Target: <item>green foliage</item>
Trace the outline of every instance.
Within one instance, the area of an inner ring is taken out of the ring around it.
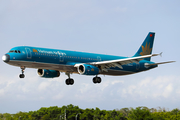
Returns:
[[[66,118],[66,120],[76,120],[76,116],[77,118],[77,120],[177,120],[175,119],[180,120],[180,110],[176,108],[171,111],[166,110],[166,109],[158,107],[160,108],[158,109],[152,108],[150,109],[146,107],[138,107],[134,109],[135,108],[123,108],[119,110],[114,110],[110,111],[104,110],[100,110],[99,108],[91,109],[88,108],[84,110],[79,108],[78,106],[75,106],[71,104],[70,105],[59,107],[55,106],[47,108],[45,107],[43,107],[36,111],[23,112],[19,112],[15,114],[3,113],[5,114],[0,114],[0,120],[64,120],[65,116]]]
[[[146,107],[138,107],[135,109],[132,108],[129,115],[129,120],[152,120],[152,114],[151,114],[149,109]]]

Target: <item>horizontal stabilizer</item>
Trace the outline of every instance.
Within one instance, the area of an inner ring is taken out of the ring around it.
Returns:
[[[175,62],[177,61],[169,61],[165,62],[158,63],[150,64],[145,65],[147,66],[151,66],[156,65],[169,63]]]

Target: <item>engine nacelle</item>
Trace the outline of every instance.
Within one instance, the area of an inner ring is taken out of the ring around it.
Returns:
[[[76,66],[78,70],[78,73],[84,75],[95,75],[99,74],[99,69],[96,67],[92,65],[86,64],[81,64],[77,66]]]
[[[60,72],[55,70],[39,69],[38,68],[38,72],[37,70],[39,76],[46,78],[50,78],[59,77],[60,76]]]

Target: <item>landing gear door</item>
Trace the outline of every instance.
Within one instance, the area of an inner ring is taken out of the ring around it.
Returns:
[[[27,58],[30,59],[32,58],[32,54],[30,48],[25,48],[27,54]]]

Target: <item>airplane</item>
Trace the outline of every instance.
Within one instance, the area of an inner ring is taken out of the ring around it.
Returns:
[[[21,68],[22,74],[19,75],[20,78],[24,78],[25,76],[24,74],[25,68],[33,68],[37,69],[37,72],[40,77],[49,78],[53,78],[58,77],[60,76],[60,72],[65,72],[65,73],[68,77],[69,78],[64,81],[68,85],[72,85],[74,84],[74,80],[70,77],[70,74],[76,73],[82,75],[87,75],[96,76],[94,77],[93,78],[93,83],[101,83],[101,77],[98,77],[98,75],[108,75],[117,76],[133,74],[152,69],[158,67],[159,64],[171,63],[176,61],[172,61],[156,63],[151,61],[151,57],[161,55],[161,53],[159,54],[151,54],[152,52],[153,45],[155,34],[154,32],[149,32],[147,36],[142,44],[134,56],[130,57],[117,56],[91,53],[73,51],[65,50],[53,49],[36,47],[24,46],[20,46],[12,48],[9,52],[2,56],[2,60],[6,63],[10,65],[16,66]]]

